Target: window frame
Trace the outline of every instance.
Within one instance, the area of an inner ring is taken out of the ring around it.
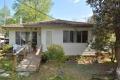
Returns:
[[[88,42],[88,30],[82,30],[78,31],[70,30],[64,30],[63,33],[63,43],[86,43]],[[82,36],[84,35],[86,35],[82,33],[85,32],[87,33],[86,38],[87,40],[83,41],[83,39],[86,39]],[[79,34],[80,38],[80,41],[78,42],[78,33],[81,33]],[[71,33],[71,32],[72,32],[73,33]],[[71,35],[72,34],[72,37]],[[71,39],[72,38],[74,39]],[[66,40],[65,41],[65,39],[66,39]]]

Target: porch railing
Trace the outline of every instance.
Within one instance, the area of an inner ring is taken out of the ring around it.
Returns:
[[[37,70],[35,71],[39,71],[41,63],[41,58],[42,54],[41,56],[42,48],[42,46],[40,46],[37,50],[35,55],[39,56],[40,59]]]
[[[13,53],[13,70],[15,71],[17,66],[20,62],[21,61],[26,57],[28,52],[27,49],[28,45],[23,46],[20,50],[16,51],[18,52]]]
[[[29,52],[32,50],[28,48],[30,48],[29,45],[26,45],[24,46],[19,50],[15,53],[13,53],[13,70],[16,71],[17,66],[20,62],[21,61],[25,58],[26,58],[26,57],[28,53],[32,53],[33,52]],[[39,71],[40,66],[41,62],[41,54],[40,54],[42,50],[42,46],[40,46],[39,48],[38,46],[36,53],[34,54],[40,58],[39,64],[38,62],[38,67],[36,71]]]

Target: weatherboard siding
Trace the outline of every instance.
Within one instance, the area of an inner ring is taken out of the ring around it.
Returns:
[[[52,43],[50,44],[57,44],[62,46],[64,50],[66,56],[67,55],[81,55],[87,47],[88,44],[86,43],[63,43],[63,32],[64,30],[69,31],[80,31],[87,30],[88,32],[88,41],[89,43],[92,39],[92,31],[91,29],[93,28],[85,28],[82,27],[80,28],[81,27],[77,28],[70,27],[72,28],[68,27],[70,28],[62,27],[43,27],[39,30],[36,31],[38,32],[37,35],[38,39],[37,37],[38,48],[41,44],[42,46],[43,51],[46,51],[48,46],[50,46],[46,44],[46,35],[47,31],[51,31],[52,32],[52,36],[51,40],[52,38]],[[22,30],[10,30],[9,33],[9,43],[10,45],[14,45],[15,43],[15,32],[18,31],[24,31]],[[32,30],[23,30],[26,31],[32,32]]]
[[[10,45],[14,45],[15,43],[15,31],[9,31],[9,43]]]
[[[91,28],[76,28],[78,29],[74,28],[68,28],[60,27],[62,28],[58,27],[59,28],[54,27],[50,28],[45,27],[41,29],[41,37],[42,41],[43,51],[46,51],[47,50],[47,46],[48,46],[50,45],[46,45],[46,35],[47,31],[51,31],[52,33],[52,44],[56,44],[61,45],[64,49],[65,55],[81,55],[84,51],[86,48],[88,44],[86,43],[63,43],[63,31],[65,30],[72,31],[70,30],[76,31],[80,31],[87,30],[88,32],[88,41],[91,41],[92,37],[92,33],[91,35],[92,31],[91,33]]]

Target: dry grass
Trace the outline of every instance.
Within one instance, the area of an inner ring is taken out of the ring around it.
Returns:
[[[106,71],[111,70],[109,69],[113,66],[112,65],[111,63],[107,63],[103,64],[64,64],[63,70],[64,74],[64,77],[65,75],[68,79],[69,80],[90,80],[92,78],[93,74],[105,73]],[[58,74],[58,70],[56,66],[55,67],[56,63],[50,62],[48,63],[47,63],[41,66],[40,71],[38,73],[34,73],[30,76],[22,80],[49,80],[49,78],[54,76]]]

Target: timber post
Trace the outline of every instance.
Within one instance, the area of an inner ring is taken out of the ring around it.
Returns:
[[[17,56],[13,54],[13,71],[16,71],[17,61]]]

